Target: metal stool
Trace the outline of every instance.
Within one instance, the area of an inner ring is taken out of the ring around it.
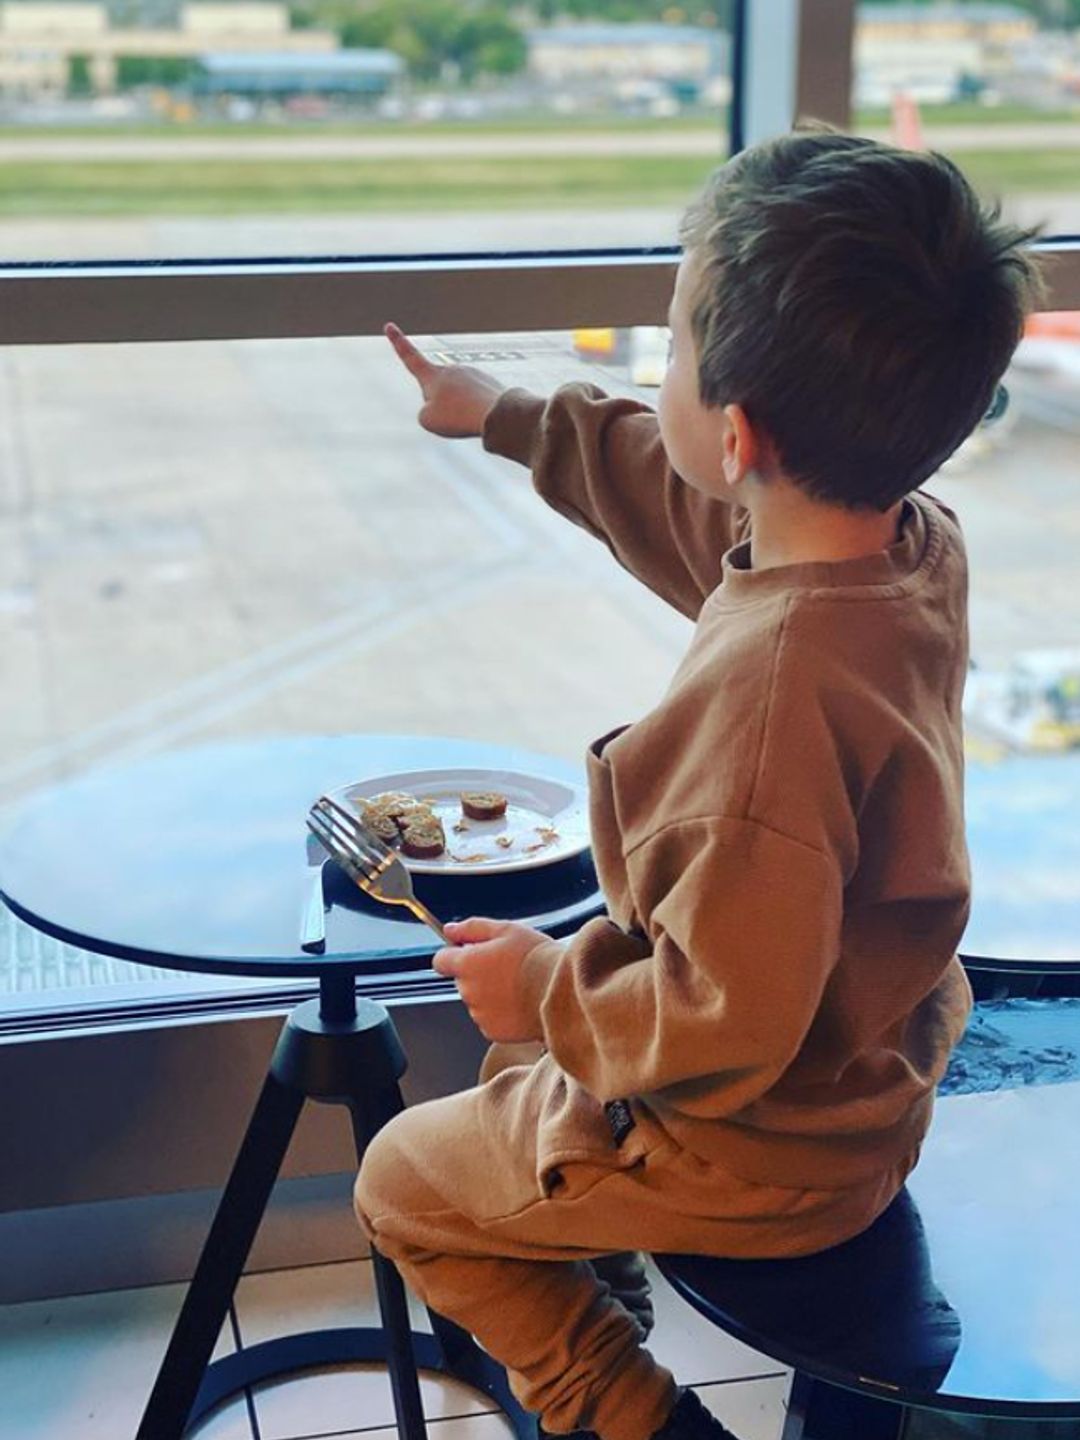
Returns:
[[[1080,1015],[1067,1001],[1053,1029],[1059,1044],[1048,1047],[1048,1016],[1034,1033],[1024,1030],[1024,1013],[994,1007],[987,1026],[973,1021],[970,1053],[956,1067],[952,1093],[941,1099],[919,1163],[896,1199],[866,1231],[843,1244],[804,1258],[729,1261],[701,1256],[657,1255],[659,1270],[705,1319],[795,1371],[782,1440],[928,1440],[948,1436],[1001,1440],[1016,1434],[1080,1438],[1080,1255],[1076,1243],[1076,1195],[1080,1189],[1080,1085],[1073,1063],[1080,1040]],[[986,1083],[997,1068],[1003,1088],[964,1092],[967,1083]],[[1016,1085],[1016,1073],[1033,1075],[1032,1083]]]

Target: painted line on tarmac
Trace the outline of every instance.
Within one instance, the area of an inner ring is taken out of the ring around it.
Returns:
[[[445,601],[452,580],[454,605],[471,599],[500,582],[517,564],[516,556],[488,566],[474,581],[461,583],[459,570],[449,567],[436,573],[418,590],[415,578],[410,579],[408,604],[388,597],[359,612],[354,611],[306,630],[241,661],[228,664],[154,700],[133,707],[76,735],[36,750],[0,769],[0,784],[10,784],[62,765],[70,770],[93,754],[95,764],[131,759],[154,752],[281,689],[313,675],[345,655],[363,652],[412,627],[420,617],[429,615],[433,600]],[[134,731],[137,739],[124,740]]]

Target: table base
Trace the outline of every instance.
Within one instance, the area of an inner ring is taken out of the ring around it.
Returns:
[[[185,1424],[187,1430],[219,1404],[243,1388],[286,1373],[323,1366],[390,1361],[387,1331],[374,1327],[360,1327],[307,1332],[266,1341],[210,1364]],[[449,1375],[489,1396],[505,1412],[519,1440],[537,1440],[537,1419],[521,1407],[511,1392],[504,1368],[486,1355],[464,1331],[431,1313],[434,1324],[448,1329],[442,1334],[411,1331],[411,1349],[417,1369]]]
[[[264,1084],[216,1213],[142,1419],[135,1440],[181,1440],[187,1428],[235,1391],[280,1373],[331,1363],[383,1361],[388,1366],[400,1440],[427,1440],[416,1365],[455,1376],[493,1398],[507,1414],[519,1440],[536,1440],[536,1422],[513,1398],[504,1371],[460,1328],[431,1311],[432,1335],[411,1332],[403,1282],[392,1263],[372,1249],[382,1327],[320,1331],[266,1342],[213,1363],[209,1361],[306,1098],[349,1108],[358,1162],[377,1131],[404,1108],[398,1082],[407,1065],[391,1018],[382,1006],[356,997],[354,975],[321,976],[319,1001],[307,1001],[290,1013],[279,1039]]]

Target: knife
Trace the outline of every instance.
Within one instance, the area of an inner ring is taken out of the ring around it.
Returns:
[[[308,875],[308,889],[301,922],[301,950],[310,953],[323,953],[325,949],[325,914],[326,908],[323,885],[323,866],[328,854],[314,835],[308,834],[306,848]]]

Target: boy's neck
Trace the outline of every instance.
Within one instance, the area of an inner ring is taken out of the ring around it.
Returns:
[[[755,571],[802,563],[833,562],[861,558],[885,550],[899,539],[902,501],[885,512],[847,509],[813,500],[793,486],[779,486],[774,483],[763,486],[750,500],[751,524],[751,566]]]

